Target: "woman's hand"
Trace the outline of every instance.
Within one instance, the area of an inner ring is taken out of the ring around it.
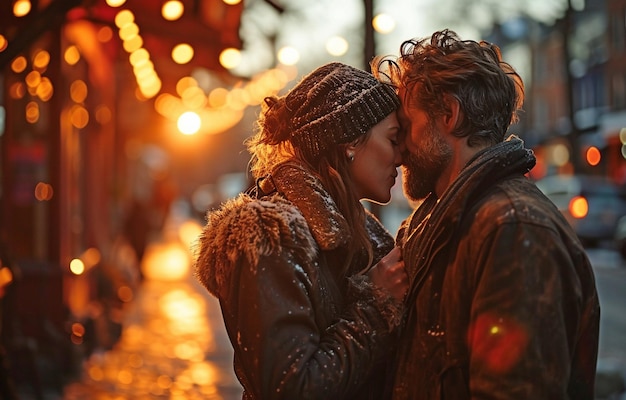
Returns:
[[[374,285],[385,289],[395,298],[400,301],[403,301],[408,290],[408,278],[402,258],[400,247],[395,247],[373,267],[366,273]]]

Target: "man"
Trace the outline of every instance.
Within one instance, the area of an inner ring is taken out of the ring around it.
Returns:
[[[532,151],[524,148],[522,140],[506,133],[523,101],[523,83],[513,68],[502,60],[498,47],[485,42],[461,41],[453,31],[444,30],[427,39],[406,41],[402,46],[400,58],[378,58],[373,64],[377,76],[383,75],[383,67],[398,89],[402,104],[399,114],[406,136],[403,169],[406,196],[422,203],[400,229],[397,236],[411,283],[407,299],[409,310],[399,343],[396,371],[392,391],[394,399],[593,399],[600,311],[592,268],[580,242],[558,210],[524,175],[536,164]]]

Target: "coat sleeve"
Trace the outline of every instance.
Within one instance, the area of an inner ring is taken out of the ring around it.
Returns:
[[[572,253],[556,230],[539,224],[525,223],[505,223],[497,226],[482,243],[471,244],[480,248],[477,258],[471,257],[476,269],[471,283],[474,293],[471,308],[471,318],[468,331],[469,359],[469,380],[472,399],[551,399],[592,398],[596,348],[588,348],[589,355],[576,354],[577,341],[585,339],[580,334],[586,330],[584,316],[598,311],[595,290],[588,290],[593,284],[593,277],[588,280],[580,270],[591,269],[581,248]],[[573,397],[568,391],[568,384],[572,379],[580,379],[580,393]],[[572,371],[572,365],[585,363],[584,357],[588,357],[588,371]],[[582,362],[575,362],[573,358],[580,358]]]
[[[365,382],[371,368],[383,357],[392,344],[391,327],[384,314],[400,314],[399,306],[387,297],[375,292],[365,281],[353,282],[353,295],[344,310],[338,310],[339,317],[324,327],[319,325],[319,307],[333,307],[333,304],[324,304],[324,284],[317,265],[306,266],[298,263],[287,251],[277,256],[263,256],[255,268],[243,264],[237,280],[239,286],[236,317],[236,334],[239,360],[246,371],[257,398],[268,399],[326,399],[347,397]]]

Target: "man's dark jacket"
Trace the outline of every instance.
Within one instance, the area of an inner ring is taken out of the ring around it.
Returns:
[[[521,140],[513,136],[506,141],[476,155],[440,199],[430,196],[403,225],[397,239],[404,246],[403,255],[413,286],[408,298],[410,311],[400,339],[393,394],[393,399],[534,399],[593,399],[600,311],[592,267],[577,237],[559,211],[524,174],[533,167],[535,160],[532,152],[524,148]]]

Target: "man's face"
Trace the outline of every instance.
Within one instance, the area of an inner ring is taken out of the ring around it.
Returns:
[[[402,88],[399,92],[402,104],[398,113],[404,136],[405,150],[403,154],[403,178],[405,194],[411,199],[416,201],[424,198],[430,193],[435,191],[436,184],[451,159],[452,153],[450,146],[445,141],[440,130],[435,122],[430,120],[427,113],[414,101],[410,101],[411,93]]]

